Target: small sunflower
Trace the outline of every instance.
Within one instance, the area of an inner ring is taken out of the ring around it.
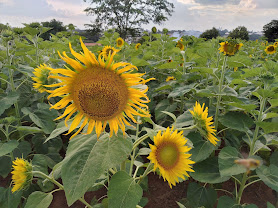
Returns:
[[[124,44],[124,40],[120,37],[116,39],[117,47],[122,47]]]
[[[272,44],[276,47],[278,46],[278,42],[274,42],[276,43]]]
[[[183,132],[174,131],[168,127],[162,134],[160,130],[154,138],[154,145],[149,144],[151,151],[148,157],[149,161],[154,164],[154,171],[158,168],[164,180],[167,180],[170,187],[175,186],[179,181],[179,177],[185,180],[185,176],[189,177],[188,172],[195,172],[190,165],[196,163],[190,159],[191,154],[187,154],[191,148],[186,145],[187,139],[183,136]]]
[[[240,43],[239,44],[233,41],[229,41],[218,43],[222,46],[217,50],[220,50],[220,54],[222,51],[224,55],[230,56],[235,55],[235,54],[243,45],[244,44]]]
[[[41,93],[46,92],[47,90],[44,86],[44,85],[49,85],[52,79],[49,79],[50,69],[46,64],[42,64],[44,65],[41,65],[37,68],[35,68],[33,74],[36,76],[31,79],[36,82],[34,84],[33,82],[33,87]]]
[[[108,59],[108,57],[115,53],[115,54],[121,50],[119,50],[113,47],[109,46],[105,46],[102,50],[102,52],[100,54],[104,56],[105,59]]]
[[[180,63],[180,66],[183,67],[183,64],[185,63]]]
[[[276,51],[276,46],[272,45],[270,45],[266,47],[265,52],[268,54],[274,54]]]
[[[200,133],[214,145],[216,145],[219,140],[214,136],[216,135],[215,133],[216,131],[215,126],[210,126],[213,124],[212,119],[213,121],[213,117],[208,117],[208,107],[206,107],[205,111],[204,108],[205,104],[202,105],[202,106],[196,101],[193,111],[189,110],[193,117],[197,126],[200,131]]]
[[[113,58],[116,52],[109,53],[108,59],[104,60],[101,54],[97,58],[92,52],[87,49],[82,40],[80,40],[84,53],[79,53],[75,52],[70,45],[71,52],[76,59],[69,58],[64,51],[63,56],[59,53],[60,57],[74,69],[72,70],[67,67],[64,69],[51,69],[51,73],[50,77],[60,79],[60,83],[46,86],[49,87],[60,87],[51,91],[48,98],[60,96],[62,99],[50,108],[59,109],[66,108],[63,114],[56,119],[60,119],[66,117],[65,122],[66,126],[68,120],[76,113],[68,132],[71,133],[80,123],[81,125],[77,132],[72,135],[70,139],[77,135],[87,124],[88,127],[87,134],[90,134],[94,128],[98,137],[105,129],[108,122],[110,129],[110,136],[117,134],[119,127],[125,133],[125,124],[130,126],[129,119],[136,123],[134,116],[149,117],[149,113],[145,109],[149,108],[146,104],[149,100],[146,94],[149,88],[141,89],[144,84],[152,79],[145,80],[141,77],[145,74],[139,73],[130,73],[135,69],[137,70],[136,66],[124,62],[114,63]],[[54,74],[62,74],[57,76]],[[141,86],[140,90],[138,86]]]
[[[166,78],[166,82],[173,81],[171,80],[176,80],[173,76],[169,76]]]
[[[235,73],[238,69],[238,67],[234,67],[234,71]]]
[[[14,161],[13,162],[13,171],[11,172],[12,176],[12,180],[13,184],[12,192],[18,191],[24,188],[30,184],[33,176],[32,175],[32,165],[27,161],[23,159],[19,158],[18,158]]]
[[[151,31],[152,29],[152,33],[156,33],[157,32],[157,28],[156,27],[152,27]]]
[[[170,63],[174,61],[172,59],[168,59],[167,62]]]
[[[182,51],[183,51],[185,47],[184,46],[181,41],[178,41],[176,47],[180,48]]]
[[[141,45],[142,44],[138,43],[135,45],[135,49],[138,50]]]

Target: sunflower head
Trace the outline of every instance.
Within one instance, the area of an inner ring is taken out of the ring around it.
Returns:
[[[40,93],[45,92],[47,91],[47,87],[46,89],[45,85],[49,85],[49,84],[53,83],[54,80],[50,78],[49,77],[50,71],[50,67],[45,64],[41,65],[37,68],[35,68],[33,74],[36,76],[32,77],[33,82],[34,80],[33,86],[36,90],[40,92]]]
[[[238,69],[238,67],[234,67],[234,71],[235,73]]]
[[[215,133],[216,131],[215,126],[211,126],[213,125],[212,119],[213,121],[213,117],[208,117],[208,108],[207,106],[205,110],[204,108],[205,104],[204,104],[201,106],[196,100],[196,103],[193,110],[189,110],[193,117],[196,125],[202,136],[203,136],[207,139],[214,145],[216,145],[219,140],[215,137],[216,133]]]
[[[166,78],[166,82],[173,81],[171,80],[176,80],[175,77],[171,76],[169,76]]]
[[[168,59],[167,62],[170,63],[174,61],[172,59]]]
[[[152,27],[151,31],[152,29],[152,33],[156,33],[157,32],[157,28],[156,27]]]
[[[184,46],[181,41],[178,41],[176,47],[180,48],[182,51],[183,51],[185,47]]]
[[[121,50],[115,48],[111,46],[105,46],[102,50],[102,52],[100,54],[104,56],[105,59],[108,59],[108,57],[114,55]]]
[[[278,42],[274,42],[276,43],[272,44],[276,47],[278,46]]]
[[[48,92],[52,93],[48,98],[60,96],[62,99],[50,108],[59,109],[66,108],[63,114],[56,119],[66,118],[65,123],[67,126],[67,120],[73,117],[68,133],[70,133],[80,125],[79,129],[70,137],[72,138],[76,135],[87,125],[87,133],[90,134],[94,128],[98,136],[104,131],[107,124],[109,124],[110,130],[110,135],[117,134],[119,127],[125,133],[125,125],[130,125],[130,121],[136,122],[134,116],[148,117],[150,116],[146,109],[149,107],[145,104],[149,102],[146,92],[149,90],[144,84],[152,79],[145,80],[141,77],[145,74],[139,73],[130,73],[138,69],[134,65],[124,62],[114,63],[113,59],[115,52],[111,54],[105,59],[101,54],[97,57],[90,51],[89,51],[81,40],[81,45],[83,49],[83,53],[78,53],[74,51],[70,45],[71,52],[75,59],[70,58],[64,51],[63,56],[59,53],[60,57],[73,69],[71,70],[68,66],[64,69],[51,69],[51,73],[50,77],[61,80],[59,83],[48,86],[57,88]]]
[[[31,183],[32,179],[32,165],[27,161],[21,158],[17,158],[14,162],[13,160],[13,171],[11,172],[12,176],[12,180],[13,184],[12,192],[18,191],[25,188],[26,187]]]
[[[222,42],[220,43],[221,47],[217,50],[219,50],[221,54],[222,51],[224,55],[229,56],[235,55],[236,52],[240,50],[240,49],[243,45],[242,43],[238,43],[234,40],[228,40],[230,41]]]
[[[265,52],[268,54],[274,54],[276,51],[276,46],[274,45],[270,45],[266,47]]]
[[[124,44],[124,40],[120,37],[116,39],[116,43],[117,47],[122,47]]]
[[[138,50],[141,45],[142,44],[138,43],[135,45],[135,49]]]
[[[191,148],[185,145],[187,141],[183,135],[183,132],[174,131],[168,127],[164,132],[159,131],[157,135],[154,138],[154,145],[149,144],[151,151],[148,157],[149,161],[154,164],[154,170],[159,169],[160,173],[164,179],[164,181],[167,180],[170,187],[174,186],[180,181],[177,179],[181,178],[185,180],[185,176],[189,177],[188,172],[195,172],[190,165],[196,163],[190,159],[191,154],[187,154]]]

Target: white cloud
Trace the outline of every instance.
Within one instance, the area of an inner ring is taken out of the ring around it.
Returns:
[[[0,6],[2,4],[8,6],[12,6],[16,3],[12,0],[0,0]]]

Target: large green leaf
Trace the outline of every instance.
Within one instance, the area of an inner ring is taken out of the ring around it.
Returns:
[[[234,208],[235,203],[236,204],[235,200],[227,196],[222,196],[218,199],[218,203],[217,208]]]
[[[178,97],[182,96],[186,93],[190,92],[193,88],[194,90],[194,86],[196,85],[194,82],[193,84],[187,85],[186,85],[179,87],[175,88],[168,96],[168,98],[174,97]]]
[[[84,194],[106,170],[119,164],[127,158],[130,153],[132,148],[132,144],[129,138],[120,136],[115,136],[110,139],[107,133],[98,139],[96,135],[81,135],[76,137],[70,141],[66,155],[65,160],[62,167],[62,178],[65,190],[68,205],[71,205],[82,196],[85,195]]]
[[[253,125],[253,120],[247,115],[241,112],[229,112],[224,115],[220,117],[219,116],[219,121],[225,126],[230,128],[233,129],[240,131],[245,132]]]
[[[190,132],[186,137],[190,139],[190,140],[193,144],[194,148],[193,147],[190,151],[190,154],[192,154],[191,159],[196,162],[199,162],[204,160],[210,156],[210,154],[218,147],[216,147],[207,140],[203,138],[202,137],[199,133],[195,132]]]
[[[278,167],[272,164],[268,167],[264,165],[263,165],[256,169],[256,173],[265,184],[277,192],[278,192]]]
[[[189,184],[187,190],[187,199],[192,207],[196,208],[204,206],[206,208],[213,208],[215,203],[216,203],[217,198],[217,194],[215,190],[214,189],[210,187],[208,188],[201,186],[198,184],[194,182],[190,183]]]
[[[0,109],[0,115],[2,115],[6,109],[7,109],[11,106],[18,101],[19,95],[18,93],[14,92],[10,92],[10,93],[4,96],[5,95],[0,95],[0,104],[1,108]]]
[[[239,175],[237,174],[243,173],[247,171],[246,168],[241,165],[235,163],[235,160],[240,159],[239,154],[240,156],[240,154],[236,148],[232,147],[224,147],[220,152],[218,158],[220,175],[223,177],[228,176]]]
[[[196,171],[189,174],[193,177],[192,178],[200,182],[207,183],[215,184],[216,183],[220,183],[229,180],[230,177],[229,176],[223,177],[222,178],[219,172],[218,162],[218,158],[216,157],[211,157],[213,158],[209,158],[201,162],[194,165],[194,171]]]
[[[40,208],[48,208],[52,201],[53,197],[54,196],[50,193],[46,193],[38,191],[37,191],[35,192],[34,192],[28,197],[27,202],[24,208],[35,208],[33,207]]]
[[[17,141],[18,140],[11,140],[7,142],[0,143],[0,157],[9,153],[13,151],[19,144]]]
[[[54,138],[58,136],[66,131],[68,131],[70,126],[72,122],[73,121],[69,121],[67,122],[68,126],[65,126],[65,122],[64,121],[60,121],[62,122],[58,123],[56,129],[52,131],[48,138],[45,141],[45,143]]]
[[[108,191],[109,208],[134,208],[139,202],[142,197],[143,193],[143,191],[141,187],[136,183],[135,179],[130,176],[125,172],[124,171],[120,171],[113,175],[109,184]]]
[[[263,129],[266,134],[274,132],[278,132],[278,122],[256,122],[256,123],[259,127],[263,128]]]
[[[11,188],[6,189],[2,187],[0,187],[0,208],[18,208],[19,203],[20,203],[22,192],[23,191],[18,191],[13,193],[11,192]]]

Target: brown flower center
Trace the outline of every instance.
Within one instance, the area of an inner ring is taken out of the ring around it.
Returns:
[[[177,163],[179,160],[179,152],[177,147],[176,144],[168,142],[164,142],[157,147],[156,157],[159,164],[160,165],[165,169],[170,169],[174,167]]]

